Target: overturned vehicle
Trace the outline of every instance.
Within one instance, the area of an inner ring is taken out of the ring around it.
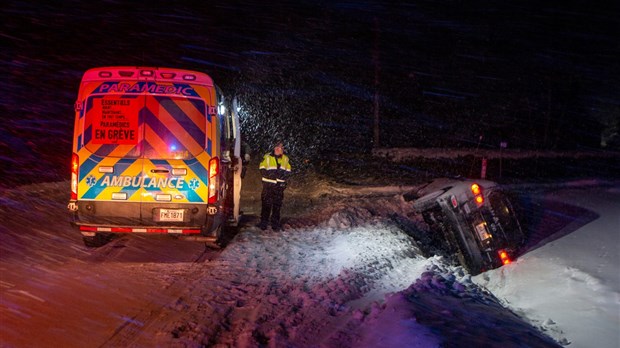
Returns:
[[[417,190],[404,195],[405,200],[412,201],[415,211],[421,214],[429,227],[433,243],[448,254],[456,256],[461,264],[473,275],[508,264],[518,256],[520,247],[524,244],[525,236],[516,211],[511,194],[494,182],[482,180],[437,179]]]

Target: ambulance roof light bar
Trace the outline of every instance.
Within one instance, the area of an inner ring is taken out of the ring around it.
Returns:
[[[104,67],[93,68],[86,71],[83,77],[83,81],[97,81],[103,79],[123,78],[134,79],[141,77],[150,79],[157,77],[163,80],[174,81],[185,81],[213,87],[213,82],[210,76],[204,73],[188,70],[170,68],[148,67],[122,66],[110,66]]]

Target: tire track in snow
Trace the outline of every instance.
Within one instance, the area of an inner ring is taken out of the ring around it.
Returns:
[[[186,285],[193,279],[192,275],[211,260],[215,259],[221,251],[205,248],[205,250],[196,257],[184,274],[175,276],[173,280],[163,292],[166,298],[172,298],[174,303],[168,303],[160,304],[155,302],[151,302],[130,318],[125,316],[125,322],[119,326],[109,338],[100,347],[109,347],[130,346],[159,318],[168,307],[173,306],[178,303],[183,293],[187,290]],[[107,250],[100,255],[96,255],[95,259],[119,256],[123,249],[115,248],[113,242],[111,248]]]

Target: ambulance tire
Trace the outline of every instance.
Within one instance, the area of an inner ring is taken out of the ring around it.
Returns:
[[[214,228],[215,221],[213,217],[210,217],[202,227],[202,236],[207,237],[210,239],[214,237],[214,240],[205,242],[205,248],[210,249],[216,250],[221,249],[219,242],[221,234],[221,228],[222,230],[221,224]]]
[[[223,248],[227,246],[232,240],[236,235],[238,232],[238,227],[229,225],[226,224],[221,227],[217,242],[220,247]]]
[[[83,241],[85,246],[89,248],[97,248],[103,246],[108,243],[111,239],[111,236],[102,233],[98,233],[94,235],[96,236],[83,236]]]

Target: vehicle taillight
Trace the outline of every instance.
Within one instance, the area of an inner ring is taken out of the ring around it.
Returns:
[[[484,198],[482,194],[482,189],[478,184],[474,183],[471,186],[471,190],[474,195],[474,199],[478,206],[482,205],[484,202]]]
[[[72,154],[71,173],[71,200],[77,200],[78,182],[79,159],[79,156],[75,153]]]
[[[216,156],[209,161],[209,182],[208,199],[208,203],[216,203],[218,199],[217,189],[219,185],[219,160]]]
[[[501,260],[504,265],[510,264],[511,262],[511,261],[508,254],[503,250],[499,250],[498,253]]]

